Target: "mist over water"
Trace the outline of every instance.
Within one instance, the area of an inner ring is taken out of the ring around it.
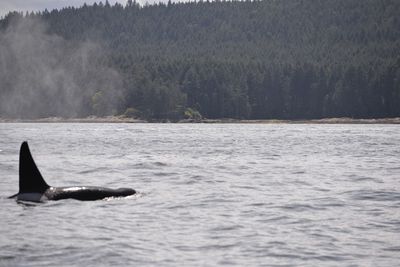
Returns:
[[[397,266],[400,260],[400,156],[400,125],[327,125],[165,124],[37,124],[0,124],[0,266],[127,266],[367,266]],[[18,152],[22,140],[28,140],[35,160],[45,179],[51,186],[73,186],[94,185],[110,187],[133,187],[140,193],[132,198],[87,202],[69,200],[23,205],[5,197],[18,192]]]
[[[100,115],[111,114],[115,108],[122,88],[122,81],[118,72],[107,65],[104,59],[105,50],[100,44],[88,40],[80,42],[76,41],[66,40],[59,36],[47,33],[47,26],[42,20],[30,18],[14,18],[4,31],[0,31],[0,116],[19,118],[33,118],[53,116],[73,117],[94,114]]]

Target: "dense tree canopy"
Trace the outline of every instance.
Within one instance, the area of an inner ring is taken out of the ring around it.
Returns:
[[[80,89],[83,100],[78,103],[86,106],[73,116],[83,116],[91,114],[106,115],[111,113],[122,114],[128,110],[127,114],[150,119],[179,119],[185,117],[256,119],[306,119],[328,117],[339,117],[368,118],[400,116],[400,1],[396,0],[266,0],[262,1],[207,1],[160,4],[140,6],[129,0],[125,6],[118,4],[111,6],[108,2],[30,14],[10,13],[0,21],[1,31],[6,32],[15,20],[39,19],[45,22],[47,34],[60,36],[68,42],[84,42],[91,41],[102,45],[104,49],[97,63],[117,71],[121,82],[115,87],[104,87],[88,92],[84,83]],[[29,116],[49,116],[66,115],[50,107],[47,113],[33,114]],[[1,92],[13,90],[13,81],[2,83]],[[7,114],[7,110],[0,108],[0,116],[27,116],[20,113]],[[108,103],[111,94],[106,90],[112,90],[112,108]],[[4,79],[5,74],[0,71],[0,78]]]

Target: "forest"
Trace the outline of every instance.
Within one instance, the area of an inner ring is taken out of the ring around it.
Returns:
[[[312,119],[336,117],[365,118],[400,117],[400,0],[329,0],[200,1],[180,3],[139,4],[130,0],[125,5],[103,2],[58,10],[25,13],[11,12],[0,20],[0,48],[4,51],[16,51],[9,38],[19,28],[13,25],[26,21],[41,21],[46,36],[51,36],[49,47],[63,43],[63,51],[77,51],[75,44],[90,43],[97,47],[88,57],[79,56],[80,63],[64,69],[75,71],[66,76],[54,71],[60,63],[74,57],[59,55],[58,51],[48,52],[49,48],[24,56],[23,60],[41,54],[40,62],[50,62],[47,73],[55,73],[49,78],[58,77],[51,85],[32,80],[37,68],[26,69],[27,64],[18,65],[16,59],[7,52],[0,54],[0,117],[21,118],[35,118],[55,116],[72,117],[122,115],[150,120],[213,119],[229,118],[240,119]],[[58,79],[75,81],[73,86],[61,85]],[[95,69],[91,69],[82,63],[86,58]],[[69,104],[71,95],[80,100]],[[30,75],[19,75],[23,69]],[[55,92],[48,89],[59,86]]]

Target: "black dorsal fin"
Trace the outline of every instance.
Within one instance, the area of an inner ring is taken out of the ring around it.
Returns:
[[[22,143],[20,151],[19,175],[19,193],[44,193],[50,186],[45,182],[33,159],[29,149],[28,143],[26,141]]]

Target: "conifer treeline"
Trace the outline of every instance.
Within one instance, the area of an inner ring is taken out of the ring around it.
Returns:
[[[184,3],[172,3],[140,6],[129,0],[125,6],[118,4],[111,6],[108,2],[25,15],[20,20],[33,17],[42,19],[49,25],[48,32],[73,41],[95,40],[107,47],[103,63],[116,69],[122,74],[123,83],[119,89],[119,99],[114,109],[102,108],[104,88],[91,97],[79,116],[92,114],[105,115],[111,112],[125,113],[150,119],[177,119],[201,115],[208,118],[269,119],[307,119],[327,117],[339,117],[368,118],[400,116],[400,1],[394,0],[280,0],[259,1],[204,1]],[[12,19],[20,14],[11,13],[1,21],[1,28],[5,30]]]

